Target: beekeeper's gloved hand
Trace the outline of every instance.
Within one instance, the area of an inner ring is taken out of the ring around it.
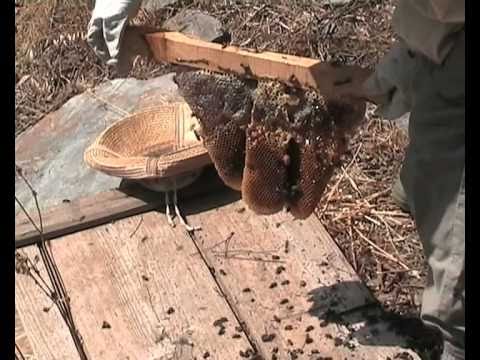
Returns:
[[[411,95],[412,91],[412,83],[415,77],[415,72],[417,61],[416,55],[402,42],[400,41],[395,43],[385,57],[380,61],[372,75],[363,83],[361,91],[362,95],[369,100],[374,100],[378,107],[376,112],[385,119],[392,120],[396,119],[410,111],[412,104],[412,100]]]
[[[137,13],[141,4],[141,0],[96,0],[91,19],[88,26],[87,41],[98,57],[104,61],[109,65],[113,67],[117,66],[119,59],[120,50],[125,29],[130,19],[134,17]]]

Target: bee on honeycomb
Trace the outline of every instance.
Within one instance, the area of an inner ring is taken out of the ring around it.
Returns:
[[[315,91],[292,88],[276,81],[263,80],[257,81],[247,80],[231,75],[211,73],[203,70],[178,74],[175,79],[181,93],[201,123],[201,136],[221,178],[228,186],[241,191],[244,201],[255,213],[269,215],[286,208],[297,218],[304,219],[314,211],[334,170],[339,164],[340,157],[346,150],[349,137],[364,115],[364,105],[340,100],[327,100]]]

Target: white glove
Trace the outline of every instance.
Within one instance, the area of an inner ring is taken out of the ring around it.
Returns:
[[[398,118],[411,110],[412,102],[412,83],[414,79],[418,55],[414,54],[409,50],[403,42],[397,42],[375,68],[375,72],[367,79],[363,85],[363,90],[369,98],[381,99],[378,103],[377,113],[386,119],[393,120]]]
[[[93,10],[91,19],[88,26],[87,38],[87,42],[94,51],[96,55],[109,65],[114,66],[118,64],[119,55],[123,34],[129,20],[137,14],[142,0],[96,0],[95,6]]]

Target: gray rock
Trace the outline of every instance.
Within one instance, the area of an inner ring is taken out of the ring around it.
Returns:
[[[37,192],[41,209],[60,204],[63,199],[73,199],[116,188],[120,184],[121,179],[109,176],[88,167],[83,160],[84,151],[105,128],[124,117],[123,111],[130,113],[154,106],[161,102],[178,101],[180,97],[177,86],[173,81],[173,74],[142,81],[130,78],[113,80],[103,83],[94,90],[95,97],[86,92],[71,99],[58,110],[44,117],[40,122],[17,137],[15,147],[16,164],[22,168],[24,174]],[[35,210],[32,194],[22,180],[15,177],[15,194],[28,210]],[[21,211],[16,203],[15,214]]]
[[[215,42],[224,37],[226,34],[220,21],[209,15],[199,10],[184,10],[164,22],[163,27],[165,30],[181,32],[186,35],[207,41]]]
[[[174,4],[178,0],[143,0],[141,6],[141,8],[145,10],[150,12],[154,12],[166,6]]]

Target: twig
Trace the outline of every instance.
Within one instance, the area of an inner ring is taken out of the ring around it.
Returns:
[[[132,238],[136,233],[143,222],[143,214],[140,218],[140,219],[136,227],[132,233],[130,234],[130,238]]]
[[[43,221],[38,199],[38,195],[24,175],[21,168],[17,165],[14,166],[17,174],[24,182],[30,190],[34,200],[37,211],[39,226],[34,221],[19,199],[15,195],[15,199],[31,223],[40,234],[40,241],[37,245],[43,262],[53,288],[51,296],[61,315],[69,329],[72,339],[81,359],[85,360],[89,359],[85,350],[83,341],[75,325],[69,304],[69,300],[63,280],[56,264],[52,253],[46,245],[43,228]]]
[[[25,358],[20,348],[15,341],[15,349],[16,347],[15,355],[16,359],[25,360]],[[18,356],[17,354],[18,351]]]
[[[409,218],[412,216],[409,214],[398,211],[382,211],[372,210],[372,213],[378,215],[384,215],[394,217]]]
[[[98,101],[108,106],[119,113],[122,116],[128,116],[132,114],[125,110],[124,110],[110,102],[95,94],[91,89],[87,89],[86,92],[88,94],[93,98]]]
[[[365,236],[361,231],[356,228],[353,228],[358,235],[372,247],[382,256],[398,264],[404,268],[406,270],[410,270],[408,266],[406,265],[401,261],[397,259],[387,252],[379,247]]]
[[[241,29],[249,22],[259,13],[268,5],[264,4],[261,6],[248,17],[242,24],[237,27],[237,30]]]
[[[225,258],[228,258],[228,250],[230,241],[233,237],[236,234],[233,232],[231,232],[225,241],[225,252],[224,254]]]
[[[347,171],[352,165],[355,161],[358,154],[362,146],[362,144],[360,144],[357,148],[357,149],[349,164],[347,166],[342,173],[340,177],[331,189],[325,201],[325,204],[319,215],[322,216],[325,211],[327,208],[331,198],[335,192],[341,182],[345,176],[345,175]]]

